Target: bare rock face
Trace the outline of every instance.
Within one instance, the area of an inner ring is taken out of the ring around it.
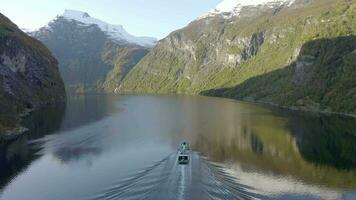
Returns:
[[[328,111],[354,113],[356,109],[355,82],[355,46],[355,1],[329,0],[295,0],[293,1],[272,1],[276,4],[251,5],[253,1],[247,2],[249,6],[238,5],[238,12],[233,8],[233,13],[219,12],[203,16],[192,22],[188,26],[174,32],[157,44],[131,71],[123,80],[118,90],[133,92],[204,94],[250,100],[288,107],[301,106]]]
[[[56,60],[45,46],[38,41],[28,36],[16,27],[17,26],[4,16],[0,14],[0,108],[0,132],[4,131],[6,126],[15,126],[18,121],[18,117],[25,112],[39,107],[46,104],[51,104],[59,102],[64,102],[66,98],[64,86],[62,79],[59,73]]]
[[[298,59],[295,64],[295,68],[294,79],[295,83],[300,84],[301,84],[307,81],[309,73],[308,73],[309,71],[308,67],[312,65],[313,65],[314,62],[316,58],[314,56],[310,55],[301,55]]]
[[[241,54],[242,58],[245,60],[247,60],[252,57],[257,55],[258,50],[260,46],[264,43],[264,39],[265,37],[263,32],[258,32],[260,33],[253,33],[251,37],[251,39],[249,45],[245,47]]]

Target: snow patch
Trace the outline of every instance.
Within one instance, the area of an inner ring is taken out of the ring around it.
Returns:
[[[219,4],[218,4],[216,8],[212,10],[208,13],[200,17],[201,18],[199,19],[218,15],[222,15],[227,18],[234,16],[239,16],[240,12],[243,7],[252,6],[256,7],[257,6],[267,6],[271,8],[282,5],[291,6],[294,2],[296,0],[224,0]]]
[[[137,37],[130,34],[124,29],[122,25],[115,25],[109,24],[101,20],[94,18],[91,17],[88,13],[80,11],[74,10],[69,10],[67,9],[61,16],[66,19],[69,20],[74,20],[86,25],[93,25],[91,24],[97,25],[100,29],[106,33],[112,38],[120,41],[123,40],[128,41],[126,42],[137,44],[142,46],[151,47],[155,45],[157,41],[157,39],[156,38],[146,37]]]

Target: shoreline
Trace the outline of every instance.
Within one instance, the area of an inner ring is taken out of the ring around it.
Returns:
[[[33,108],[31,109],[26,109],[22,112],[17,115],[17,123],[12,127],[3,127],[3,131],[5,131],[0,133],[0,144],[10,142],[20,137],[25,134],[29,131],[29,128],[25,127],[22,126],[21,123],[22,120],[30,115],[35,111],[36,111],[47,106],[62,104],[64,104],[67,102],[65,101],[57,101],[53,103],[43,103],[39,104]]]
[[[291,111],[295,111],[312,114],[316,114],[333,115],[337,115],[345,117],[349,117],[356,118],[356,114],[345,113],[339,112],[335,112],[323,110],[317,109],[308,109],[304,107],[300,106],[282,106],[274,103],[268,102],[258,101],[254,101],[242,100],[241,101],[245,102],[254,103],[262,105],[266,105],[282,109],[290,110]],[[228,98],[230,99],[234,99],[234,98]],[[239,100],[241,99],[235,99],[235,100]]]
[[[278,104],[270,102],[258,101],[244,99],[240,99],[228,97],[221,96],[207,95],[201,95],[203,96],[212,97],[221,98],[239,101],[243,102],[250,103],[258,105],[264,105],[276,108],[283,109],[291,111],[303,112],[304,113],[314,114],[333,115],[337,115],[345,117],[349,117],[356,118],[356,114],[347,113],[339,112],[335,112],[317,109],[308,109],[304,107],[300,106],[282,106]]]
[[[112,92],[100,92],[78,93],[73,93],[70,95],[124,95],[156,95],[154,96],[160,95],[169,96],[167,95],[186,96],[194,96],[209,97],[220,98],[238,101],[260,105],[265,105],[277,108],[284,109],[292,111],[296,111],[308,113],[315,113],[331,115],[340,115],[340,116],[356,118],[356,112],[355,114],[339,112],[334,112],[323,110],[317,109],[311,110],[313,109],[306,109],[305,107],[299,106],[282,106],[278,104],[270,102],[258,101],[251,100],[245,99],[231,98],[233,97],[215,95],[203,94],[181,93],[163,93],[157,92],[159,93],[143,92],[130,92],[126,91],[124,92],[120,92],[116,93]]]
[[[336,115],[344,117],[349,117],[356,118],[356,114],[338,112],[334,112],[317,109],[308,109],[304,107],[298,106],[283,106],[270,102],[259,101],[244,99],[233,98],[226,96],[213,95],[205,94],[206,95],[200,94],[176,93],[151,93],[139,92],[109,93],[101,93],[79,93],[69,95],[83,95],[165,95],[192,96],[211,97],[224,99],[244,102],[258,105],[274,107],[275,108],[283,109],[291,111],[300,112],[308,114]],[[20,126],[9,128],[4,128],[5,132],[0,134],[0,142],[7,142],[15,139],[25,134],[29,129],[25,127],[19,125],[20,123],[17,124]],[[28,116],[34,111],[49,105],[50,104],[43,104],[33,109],[28,109],[24,111],[19,115],[20,121],[24,118]],[[56,102],[59,103],[65,103],[63,102]]]
[[[119,93],[106,93],[104,94],[125,95],[174,95],[183,96],[181,95],[188,96],[194,96],[209,97],[220,98],[238,101],[255,104],[260,105],[264,105],[287,110],[308,113],[312,114],[312,113],[316,114],[316,113],[320,114],[331,115],[337,115],[341,116],[348,117],[356,118],[356,112],[355,114],[339,112],[335,112],[317,109],[308,109],[304,107],[300,106],[282,106],[278,104],[270,102],[259,101],[244,99],[234,98],[226,96],[213,95],[205,94],[199,94],[179,93],[159,93],[139,92],[123,92]],[[95,94],[99,94],[101,93],[97,93]]]
[[[12,128],[8,130],[3,133],[0,134],[0,143],[3,142],[8,142],[14,140],[23,135],[28,131],[29,131],[29,129],[25,127],[20,126],[18,127]]]

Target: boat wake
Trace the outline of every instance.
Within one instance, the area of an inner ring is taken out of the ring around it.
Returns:
[[[140,199],[151,200],[163,199],[167,200],[174,199],[180,200],[189,199],[224,199],[228,200],[243,199],[259,199],[264,198],[255,192],[253,188],[239,183],[237,178],[230,175],[223,168],[201,156],[195,152],[191,152],[191,162],[187,165],[178,165],[177,154],[172,154],[148,167],[126,178],[114,183],[109,187],[104,189],[100,194],[90,197],[89,200],[114,200],[123,199],[127,200],[134,199]]]

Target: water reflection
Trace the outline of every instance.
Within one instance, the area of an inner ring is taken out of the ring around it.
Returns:
[[[257,171],[263,174],[268,173],[272,173],[278,176],[292,176],[298,180],[302,180],[308,183],[340,188],[356,188],[356,173],[355,169],[356,165],[356,138],[353,132],[356,130],[356,120],[353,118],[343,117],[332,115],[331,116],[293,112],[276,109],[256,107],[252,108],[248,104],[241,108],[240,103],[231,103],[219,106],[220,111],[212,110],[210,114],[203,115],[215,115],[211,122],[205,123],[206,127],[202,128],[195,140],[193,144],[196,149],[213,159],[219,162],[232,163],[236,163],[247,171]],[[196,114],[198,118],[203,117],[197,109]],[[243,111],[248,108],[248,112]]]
[[[36,150],[30,148],[27,142],[30,140],[42,137],[43,135],[48,133],[52,133],[60,128],[61,124],[64,114],[65,105],[59,105],[55,107],[47,107],[33,113],[27,118],[23,122],[24,126],[29,128],[30,131],[18,139],[13,141],[8,142],[0,145],[0,188],[2,188],[9,180],[15,176],[25,168],[35,159],[39,156],[35,155]]]
[[[295,136],[297,145],[303,158],[316,164],[326,166],[330,166],[343,170],[356,170],[356,120],[352,118],[336,116],[293,114],[288,125],[292,134]]]
[[[61,125],[61,131],[67,130],[74,129],[79,127],[90,123],[95,122],[109,116],[117,111],[118,107],[115,106],[115,103],[119,100],[117,97],[108,95],[77,95],[73,96],[70,96],[68,100],[65,114],[64,119]]]
[[[113,97],[100,95],[92,95],[88,96],[82,95],[78,95],[68,99],[69,103],[67,105],[63,104],[56,105],[43,108],[34,112],[23,120],[22,125],[30,129],[27,133],[16,140],[7,142],[0,145],[0,189],[4,187],[10,180],[25,169],[36,159],[40,157],[38,153],[38,149],[28,144],[31,142],[41,139],[45,136],[48,137],[56,132],[73,129],[101,119],[116,111],[117,108],[110,102],[113,101]],[[79,158],[81,154],[90,152],[97,155],[100,151],[96,149],[81,149],[78,147],[74,149],[63,147],[56,152],[63,161],[67,161],[75,157]]]
[[[231,183],[239,191],[254,197],[270,199],[301,198],[314,199],[321,198],[325,199],[352,198],[355,194],[344,191],[356,189],[356,119],[332,115],[331,116],[293,112],[224,99],[200,97],[172,96],[109,96],[92,95],[71,97],[66,107],[47,108],[33,114],[23,122],[32,129],[30,133],[9,144],[0,146],[0,181],[2,194],[0,199],[21,199],[27,197],[31,199],[81,199],[98,195],[98,191],[113,192],[117,195],[122,194],[121,188],[127,188],[126,195],[140,191],[151,192],[152,180],[159,187],[165,188],[173,194],[178,194],[175,184],[183,184],[182,175],[193,187],[189,189],[182,186],[191,195],[209,185],[209,194],[218,197]],[[170,157],[176,150],[178,144],[183,139],[191,142],[193,149],[219,164],[219,168],[213,167],[195,154],[196,163],[184,170],[175,164],[175,159]],[[217,179],[225,184],[216,190]],[[129,179],[142,186],[138,188]],[[216,173],[207,177],[208,172]]]

